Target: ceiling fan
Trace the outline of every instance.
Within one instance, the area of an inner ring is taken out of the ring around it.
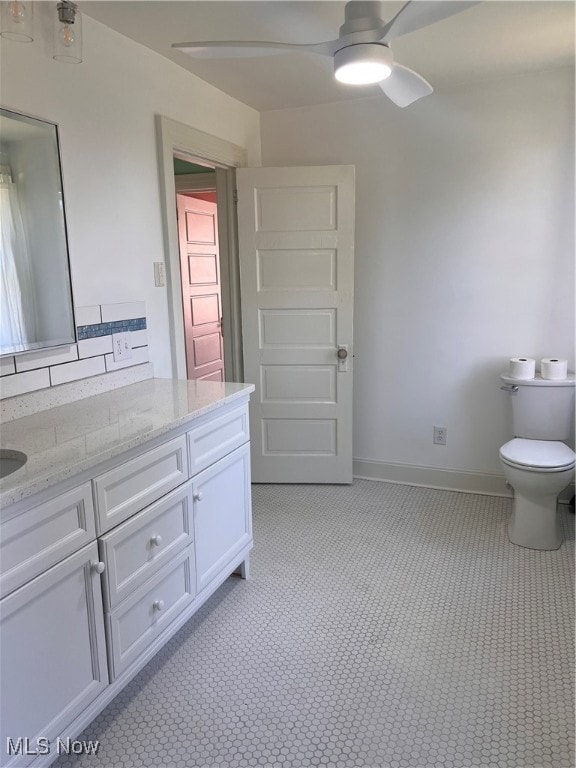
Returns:
[[[175,43],[171,46],[199,59],[217,59],[261,56],[295,52],[310,53],[333,58],[335,77],[341,82],[354,85],[378,83],[383,92],[399,107],[405,107],[432,92],[432,87],[424,78],[408,68],[395,62],[389,44],[393,39],[425,27],[477,4],[478,0],[471,2],[452,0],[420,0],[406,3],[391,21],[385,22],[380,18],[381,4],[372,0],[353,0],[345,4],[345,23],[340,27],[338,39],[314,44],[303,44],[266,41],[212,41]]]

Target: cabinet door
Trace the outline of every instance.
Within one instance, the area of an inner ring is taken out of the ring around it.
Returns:
[[[0,697],[0,766],[23,765],[32,758],[36,747],[42,755],[46,738],[54,745],[57,735],[106,687],[108,681],[100,578],[91,565],[99,560],[96,543],[92,543],[17,590],[0,602],[0,673],[2,682]],[[9,756],[19,751],[21,756]],[[26,760],[24,752],[31,756]]]
[[[249,445],[246,444],[196,476],[193,480],[194,520],[194,533],[196,552],[197,587],[199,592],[226,567],[241,550],[252,543],[250,475]]]

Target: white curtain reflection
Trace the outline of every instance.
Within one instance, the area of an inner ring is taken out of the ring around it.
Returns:
[[[17,188],[12,179],[9,166],[0,166],[0,351],[36,341],[36,316],[30,255],[28,250]]]

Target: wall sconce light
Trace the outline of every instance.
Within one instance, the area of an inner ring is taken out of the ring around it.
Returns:
[[[83,59],[82,40],[82,16],[78,9],[78,5],[70,0],[61,0],[56,5],[55,13],[53,17],[53,59],[68,63],[81,63]],[[8,0],[0,3],[0,36],[18,42],[30,42],[34,41],[33,26],[34,4],[31,0]]]
[[[2,2],[0,9],[0,35],[5,38],[20,42],[32,42],[34,38],[33,31],[33,12],[34,8],[32,2],[23,2],[20,0],[11,0],[8,2]]]
[[[77,5],[69,0],[63,0],[57,4],[57,14],[55,18],[53,58],[56,60],[67,63],[82,63],[82,18]]]

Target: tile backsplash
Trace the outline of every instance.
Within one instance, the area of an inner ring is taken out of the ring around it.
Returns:
[[[1,358],[0,363],[0,399],[11,398],[44,389],[148,363],[149,359],[145,303],[141,302],[96,305],[76,308],[75,312],[78,343]],[[132,349],[132,358],[115,362],[111,334],[129,332]]]

